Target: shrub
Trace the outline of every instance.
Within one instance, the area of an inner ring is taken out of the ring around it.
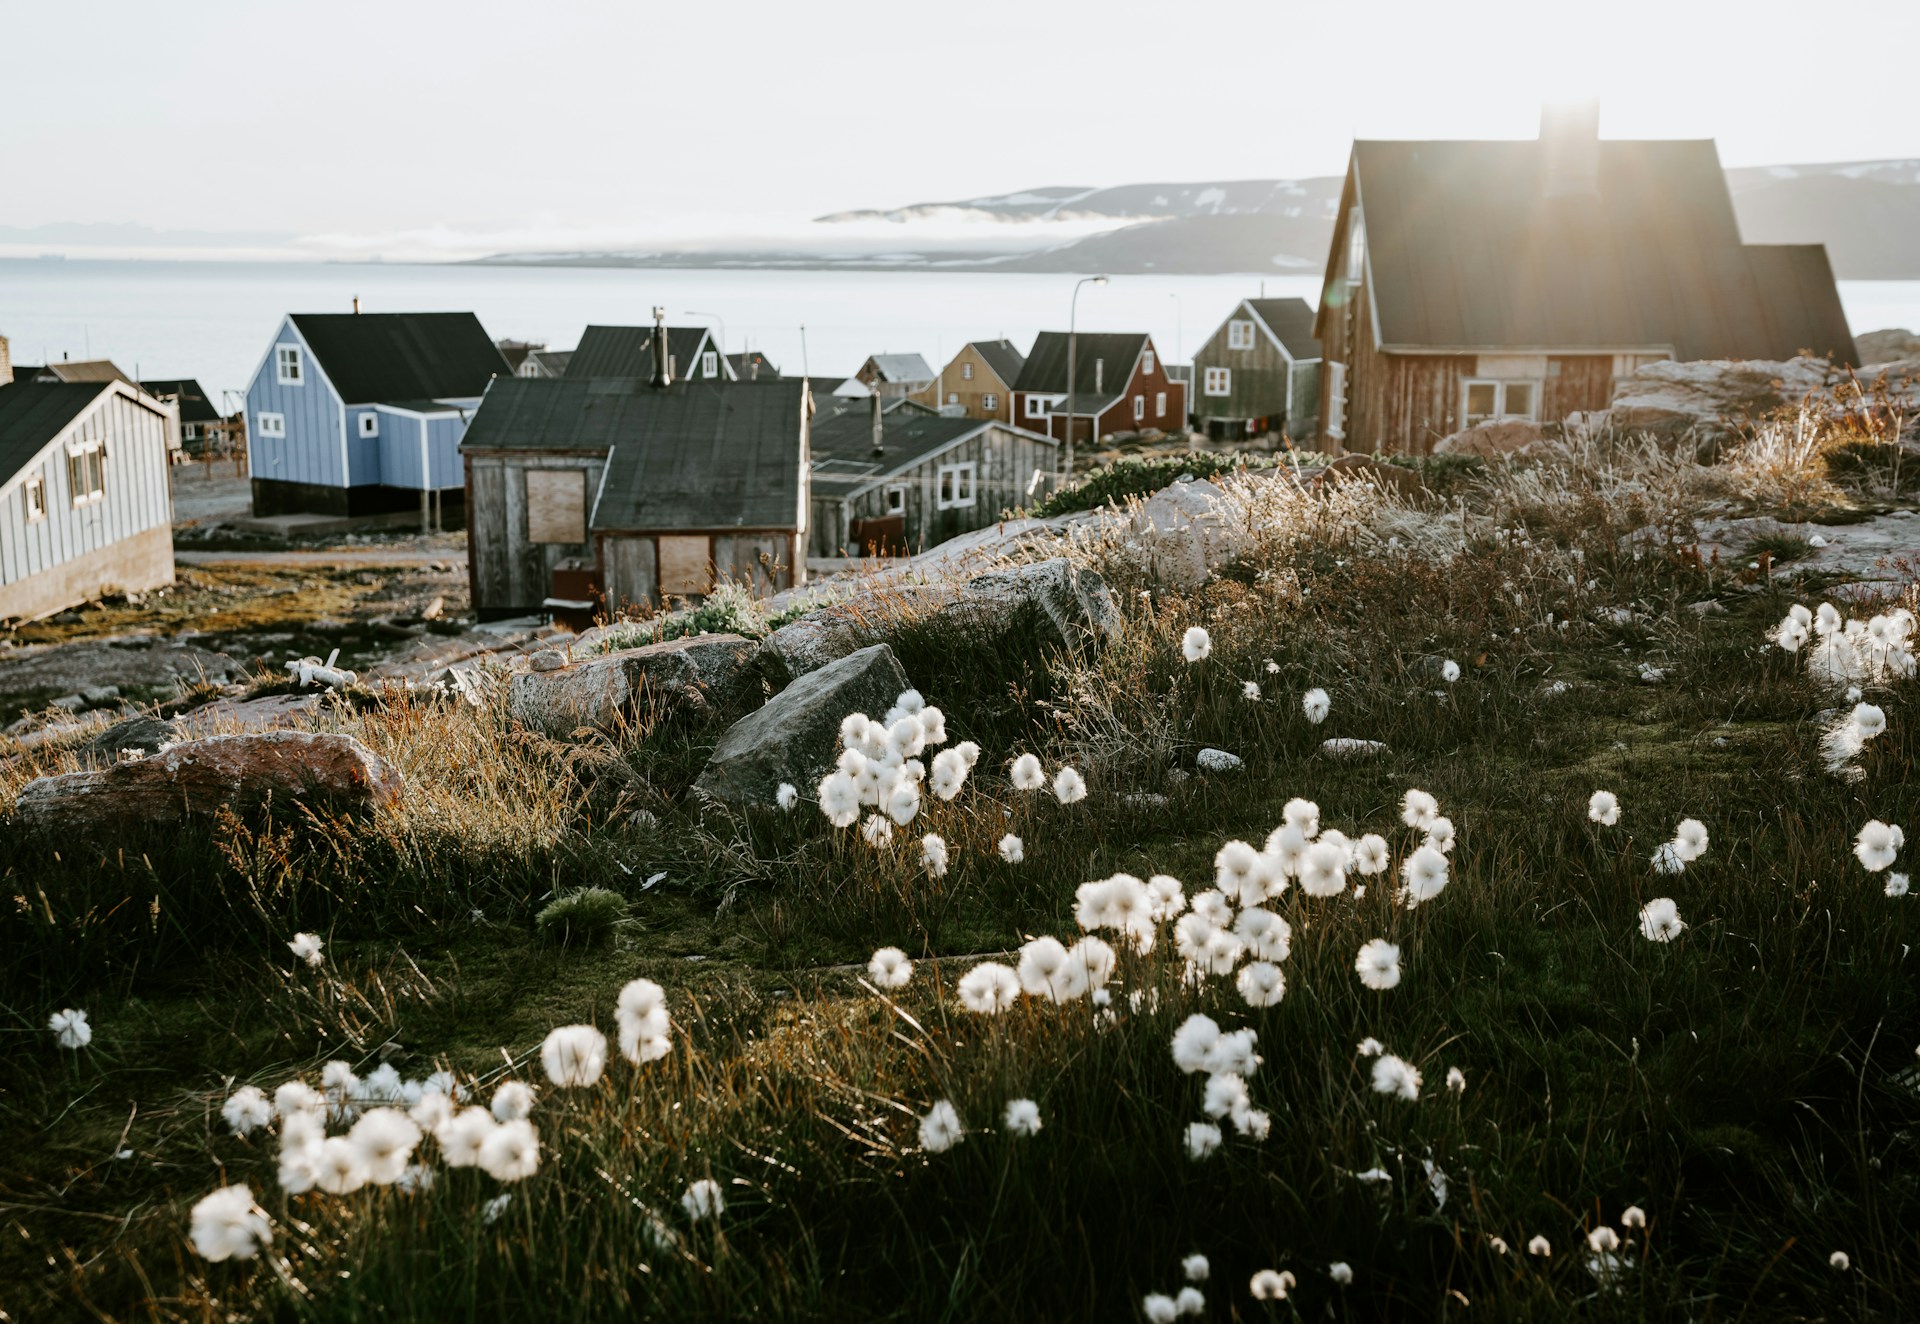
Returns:
[[[586,887],[559,896],[539,911],[535,919],[535,930],[544,940],[570,946],[588,946],[610,941],[615,927],[627,917],[627,902],[619,894],[603,887]]]
[[[1134,496],[1149,496],[1185,476],[1207,480],[1238,469],[1274,468],[1285,460],[1317,458],[1206,452],[1195,452],[1151,458],[1123,458],[1089,474],[1076,485],[1056,492],[1028,513],[1038,519],[1093,508]]]

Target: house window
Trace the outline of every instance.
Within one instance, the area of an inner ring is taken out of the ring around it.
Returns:
[[[23,486],[26,520],[30,523],[46,518],[47,508],[44,478],[36,476],[27,480]]]
[[[707,351],[702,353],[702,376],[709,379],[718,377],[717,351]]]
[[[1228,325],[1228,349],[1233,350],[1250,350],[1254,348],[1254,328],[1251,320],[1231,320]]]
[[[1025,416],[1030,419],[1044,419],[1047,414],[1044,400],[1038,395],[1028,394],[1025,398]]]
[[[379,437],[379,422],[377,413],[368,412],[359,415],[359,435],[364,438]]]
[[[975,482],[976,466],[971,462],[939,466],[937,470],[937,496],[936,507],[941,510],[974,506],[976,502]]]
[[[586,472],[581,469],[550,469],[530,468],[525,471],[527,534],[530,543],[578,545],[586,542],[585,511]]]
[[[264,438],[284,438],[286,434],[285,418],[283,414],[274,412],[261,412],[258,416],[258,434]]]
[[[904,514],[906,507],[906,487],[902,484],[889,485],[886,491],[886,508],[888,514]]]
[[[96,442],[68,452],[69,475],[73,506],[77,507],[101,500],[104,495],[104,459],[101,446]]]
[[[1346,277],[1351,282],[1358,283],[1363,278],[1365,254],[1365,226],[1359,208],[1355,207],[1350,211],[1349,228],[1349,244]]]
[[[971,381],[973,378],[973,369],[974,365],[971,363],[963,363],[961,369],[961,375],[963,380]]]
[[[295,345],[278,345],[275,350],[276,372],[277,384],[297,386],[303,384],[303,364],[301,348]]]
[[[1533,381],[1469,380],[1463,385],[1463,427],[1472,427],[1482,423],[1511,419],[1532,419],[1538,416],[1539,384]]]
[[[1155,401],[1155,412],[1157,419],[1166,417],[1167,393],[1157,391]]]
[[[1327,406],[1327,436],[1337,440],[1344,438],[1344,413],[1346,402],[1346,364],[1339,362],[1326,363],[1328,401]]]
[[[1147,349],[1142,355],[1142,371],[1147,374],[1152,374],[1155,370],[1155,355],[1153,349]]]
[[[986,410],[991,411],[996,410],[998,405],[997,394],[989,392],[982,395],[982,407]]]
[[[1204,393],[1210,397],[1225,397],[1231,394],[1231,370],[1223,367],[1207,367],[1204,373]]]
[[[1146,411],[1146,403],[1144,395],[1135,395],[1133,399],[1133,416],[1136,422],[1144,420]]]
[[[947,404],[957,404],[959,400],[958,392],[949,392],[947,396]]]

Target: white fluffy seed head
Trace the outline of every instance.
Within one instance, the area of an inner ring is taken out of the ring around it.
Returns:
[[[919,1127],[919,1137],[922,1147],[930,1153],[939,1153],[950,1149],[964,1137],[964,1128],[954,1105],[948,1100],[943,1099],[936,1102],[921,1120]]]
[[[1687,927],[1678,915],[1676,903],[1670,898],[1658,898],[1649,902],[1640,912],[1640,927],[1643,934],[1650,941],[1665,943],[1673,941]]]
[[[1377,991],[1391,990],[1401,981],[1400,948],[1380,937],[1363,944],[1356,958],[1355,969],[1361,980],[1368,988]]]
[[[1317,725],[1323,722],[1330,713],[1330,697],[1325,689],[1316,687],[1308,690],[1302,697],[1302,711],[1310,723]]]
[[[1439,805],[1434,796],[1422,790],[1409,789],[1403,798],[1401,817],[1404,824],[1419,830],[1426,830],[1439,815]]]
[[[1620,816],[1620,805],[1617,797],[1612,792],[1604,790],[1596,790],[1589,799],[1588,814],[1590,821],[1603,826],[1612,826],[1618,823]]]
[[[1184,633],[1182,641],[1182,651],[1185,658],[1189,663],[1196,663],[1208,657],[1212,650],[1212,642],[1209,632],[1203,627],[1195,626],[1187,629]]]
[[[1040,789],[1045,783],[1045,774],[1038,756],[1028,753],[1017,757],[1010,770],[1010,778],[1015,789],[1023,791],[1032,791]]]
[[[1054,793],[1059,802],[1064,805],[1072,804],[1084,799],[1087,793],[1086,784],[1077,770],[1070,766],[1063,766],[1058,770],[1053,783]]]
[[[1376,1092],[1410,1102],[1417,1101],[1422,1083],[1421,1073],[1411,1064],[1393,1054],[1383,1054],[1374,1059],[1371,1074],[1373,1087]]]
[[[542,1044],[541,1057],[543,1068],[552,1084],[566,1088],[583,1088],[593,1086],[603,1073],[606,1061],[607,1042],[603,1033],[593,1026],[581,1024],[555,1028]]]

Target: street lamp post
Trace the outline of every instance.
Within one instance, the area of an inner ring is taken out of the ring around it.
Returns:
[[[1076,354],[1077,318],[1077,299],[1081,287],[1089,283],[1105,286],[1110,278],[1103,274],[1083,278],[1076,283],[1070,305],[1069,352],[1067,382],[1067,432],[1065,452],[1065,482],[1071,482],[1074,469],[1075,425],[1075,397],[1077,362]]]
[[[727,337],[724,319],[713,313],[690,310],[685,310],[685,316],[709,318],[717,324],[719,329],[719,349],[720,357],[724,361],[726,351],[724,347]],[[723,366],[720,372],[720,380],[725,381],[727,372]]]

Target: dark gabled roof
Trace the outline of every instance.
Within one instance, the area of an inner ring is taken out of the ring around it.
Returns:
[[[883,411],[882,455],[873,455],[870,401],[866,410],[848,410],[829,418],[816,415],[810,437],[815,487],[831,488],[839,496],[884,476],[914,467],[928,456],[976,433],[998,425],[990,420],[946,417],[910,411]]]
[[[635,378],[539,380],[502,377],[493,383],[460,444],[463,451],[530,450],[612,452],[590,526],[597,531],[796,527],[800,503],[805,382],[778,378],[754,383],[678,382],[660,391]]]
[[[517,373],[522,364],[530,354],[545,350],[545,342],[528,342],[509,339],[503,339],[495,342],[510,371]]]
[[[1000,340],[970,342],[971,346],[1009,389],[1018,380],[1025,363],[1025,358],[1009,340]]]
[[[365,404],[404,399],[479,397],[492,377],[509,373],[506,361],[472,312],[446,313],[336,314],[291,314],[290,318],[345,404]]]
[[[936,373],[919,353],[884,353],[871,356],[862,367],[862,372],[869,364],[874,368],[881,381],[888,383],[928,382],[936,379]]]
[[[744,380],[753,375],[753,367],[758,364],[758,378],[762,379],[779,376],[778,369],[759,351],[750,351],[726,354],[727,360],[737,377]]]
[[[18,381],[0,388],[0,483],[8,482],[67,426],[90,408],[111,386],[110,382],[47,383]]]
[[[157,398],[174,400],[179,407],[180,419],[183,424],[219,421],[222,416],[208,399],[196,380],[192,379],[143,380],[140,385],[147,393]]]
[[[590,326],[585,330],[565,371],[568,378],[652,377],[652,326]],[[676,378],[689,377],[710,334],[707,327],[669,327],[667,345]]]
[[[1150,337],[1143,333],[1078,333],[1075,337],[1075,395],[1070,405],[1075,413],[1091,413],[1104,408],[1124,393],[1135,366]],[[1066,392],[1069,333],[1059,332],[1040,332],[1015,383],[1015,390],[1050,393]],[[1104,361],[1106,367],[1096,392],[1097,364]]]
[[[48,364],[37,370],[37,376],[62,383],[95,383],[111,381],[123,381],[131,383],[131,379],[111,361],[102,360],[65,361]]]
[[[559,377],[565,375],[573,355],[573,351],[535,350],[528,356],[540,366],[548,377]]]
[[[1321,359],[1322,352],[1319,340],[1314,336],[1315,308],[1302,298],[1246,299],[1246,304],[1296,361],[1311,361]]]
[[[1597,190],[1581,196],[1548,196],[1543,184],[1543,152],[1538,141],[1475,142],[1357,142],[1353,154],[1379,338],[1384,346],[1434,350],[1586,350],[1668,348],[1682,360],[1729,358],[1783,359],[1805,349],[1852,363],[1856,353],[1822,248],[1771,250],[1743,246],[1717,153],[1711,141],[1603,141],[1598,144]]]

